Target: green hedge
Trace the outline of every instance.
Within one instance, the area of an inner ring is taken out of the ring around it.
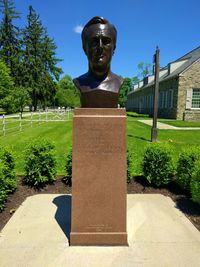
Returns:
[[[190,192],[190,185],[192,174],[194,170],[196,160],[200,159],[200,148],[198,147],[186,147],[179,156],[178,162],[177,162],[176,181],[179,186],[183,189],[189,192]]]
[[[72,182],[72,147],[69,151],[68,156],[67,154],[66,167],[66,176],[62,179],[64,183],[71,186]]]
[[[169,146],[164,144],[153,143],[148,147],[146,148],[142,164],[143,173],[148,182],[153,184],[154,185],[159,187],[160,186],[165,185],[171,182],[174,176],[174,165],[172,159],[171,150]]]
[[[25,173],[24,182],[29,185],[32,186],[38,187],[42,186],[47,183],[51,183],[55,181],[56,179],[56,162],[54,149],[54,145],[48,141],[43,139],[38,139],[30,144],[27,148],[25,154]]]
[[[191,192],[192,200],[197,203],[200,204],[200,160],[198,160],[197,162],[196,160],[195,166],[193,170],[193,173],[192,174],[190,186],[191,186]]]
[[[13,192],[16,188],[17,183],[16,181],[16,177],[14,169],[15,168],[14,157],[13,158],[12,152],[5,148],[0,148],[0,211],[2,211],[5,205],[5,204],[8,194]]]

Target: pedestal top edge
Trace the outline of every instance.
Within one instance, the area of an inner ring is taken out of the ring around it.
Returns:
[[[76,108],[74,111],[74,115],[119,115],[117,116],[121,115],[125,115],[124,116],[126,115],[126,111],[125,108]]]

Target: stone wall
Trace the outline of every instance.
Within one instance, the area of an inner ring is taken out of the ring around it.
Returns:
[[[179,86],[178,95],[177,114],[177,119],[186,120],[195,120],[199,118],[199,113],[200,109],[198,110],[199,109],[192,110],[192,108],[186,109],[186,104],[187,90],[195,88],[200,88],[200,61],[198,61],[192,65],[179,76]],[[187,112],[190,111],[192,112]]]
[[[200,121],[200,110],[186,110],[183,115],[183,120],[188,121]]]
[[[158,116],[164,118],[176,119],[183,120],[200,120],[199,115],[200,109],[194,109],[186,107],[187,91],[196,88],[200,88],[200,60],[193,64],[180,75],[170,79],[160,82],[159,87],[159,98],[162,98],[164,94],[170,90],[174,91],[173,92],[173,103],[172,108],[166,105],[162,105],[159,100]],[[134,111],[140,113],[144,113],[152,115],[153,113],[153,104],[149,107],[145,107],[144,103],[145,97],[151,96],[153,98],[154,85],[150,86],[145,86],[128,95],[128,100],[131,98],[135,101],[131,101],[133,102],[128,101],[127,105],[127,110]]]
[[[128,111],[134,111],[139,113],[152,115],[153,113],[153,99],[154,85],[150,85],[152,86],[146,86],[137,90],[127,96],[128,99],[126,107]],[[169,92],[169,90],[173,91],[173,102],[171,107],[167,107],[167,105],[160,105],[160,101],[159,99],[158,117],[176,119],[177,102],[178,90],[178,77],[160,82],[159,87],[159,96],[160,98],[163,93]],[[147,102],[147,105],[144,104]]]

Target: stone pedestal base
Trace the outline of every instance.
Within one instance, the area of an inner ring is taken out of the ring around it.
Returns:
[[[73,124],[73,146],[72,169],[72,220],[70,238],[70,245],[117,245],[122,246],[127,245],[126,218],[126,200],[127,186],[126,182],[127,174],[126,149],[126,117],[124,109],[108,109],[104,108],[94,109],[83,108],[81,109],[76,109],[74,113]]]

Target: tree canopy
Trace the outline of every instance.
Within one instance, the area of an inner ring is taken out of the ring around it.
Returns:
[[[80,105],[80,96],[78,91],[73,83],[72,79],[69,75],[65,75],[58,83],[58,92],[57,90],[55,101],[57,106],[64,107],[79,107]]]
[[[38,106],[44,108],[48,105],[52,105],[57,91],[57,82],[62,71],[62,69],[57,66],[60,60],[56,56],[56,51],[57,47],[53,39],[49,37],[47,31],[42,24],[39,16],[32,6],[29,6],[26,25],[24,29],[20,29],[13,24],[13,19],[20,19],[19,14],[15,9],[13,0],[0,0],[0,9],[3,15],[2,20],[0,23],[0,59],[5,63],[9,70],[9,74],[13,80],[14,91],[8,91],[12,89],[6,91],[9,95],[8,99],[12,102],[12,105],[16,104],[16,110],[21,110],[22,106],[22,103],[29,103],[35,111]],[[14,93],[15,97],[19,95],[18,101],[14,101],[10,96]]]

